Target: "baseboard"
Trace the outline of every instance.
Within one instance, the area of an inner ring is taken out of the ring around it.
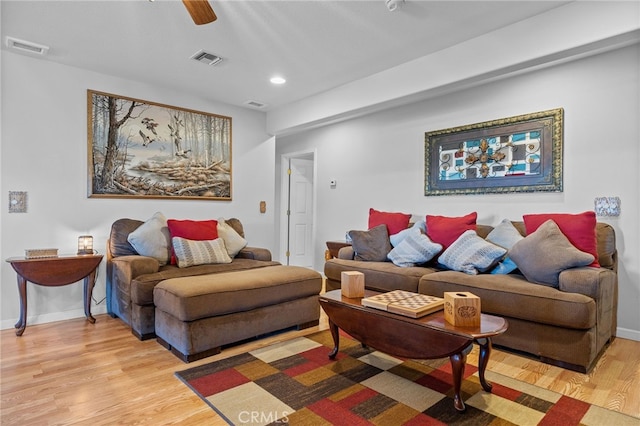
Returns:
[[[636,341],[640,341],[640,331],[636,330],[627,329],[618,327],[616,331],[616,337],[632,340]]]
[[[84,309],[79,309],[75,310],[52,313],[29,316],[27,318],[27,328],[31,325],[41,324],[85,317]],[[18,317],[14,319],[4,320],[0,323],[0,329],[10,329],[14,328],[16,321],[17,323]],[[92,315],[104,314],[107,313],[106,305],[101,305],[99,306],[92,306],[91,311]]]

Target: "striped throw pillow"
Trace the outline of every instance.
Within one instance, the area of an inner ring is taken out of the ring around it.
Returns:
[[[179,237],[173,237],[172,242],[173,248],[177,259],[178,267],[182,268],[197,265],[219,263],[231,263],[232,261],[228,254],[222,238],[218,238],[213,240],[203,240],[201,241],[191,240]]]
[[[418,264],[424,263],[430,260],[442,250],[442,245],[432,242],[427,235],[423,234],[419,227],[414,227],[398,245],[397,247],[393,248],[387,257],[396,265],[402,267],[412,267]]]
[[[484,272],[496,265],[499,260],[507,253],[506,249],[486,241],[477,235],[475,230],[467,230],[444,251],[442,255],[438,258],[438,262],[452,270],[459,271],[474,275],[480,272]]]

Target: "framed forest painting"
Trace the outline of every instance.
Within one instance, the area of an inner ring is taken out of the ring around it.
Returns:
[[[88,197],[180,198],[187,199],[231,200],[232,118],[224,116],[170,106],[148,101],[89,90],[87,94],[88,123]]]

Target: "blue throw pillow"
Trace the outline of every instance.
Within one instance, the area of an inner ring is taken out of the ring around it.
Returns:
[[[490,274],[508,274],[512,272],[517,269],[517,265],[507,256],[493,269],[491,270]]]

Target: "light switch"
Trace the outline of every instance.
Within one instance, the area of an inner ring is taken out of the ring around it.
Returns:
[[[337,184],[337,181],[335,179],[331,179],[333,180],[330,180],[330,186],[331,188],[335,188]]]
[[[260,213],[266,213],[266,202],[264,201],[260,201]]]

